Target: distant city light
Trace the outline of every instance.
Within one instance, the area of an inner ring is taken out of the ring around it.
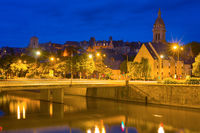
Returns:
[[[164,55],[160,55],[160,58],[163,59],[164,57]]]

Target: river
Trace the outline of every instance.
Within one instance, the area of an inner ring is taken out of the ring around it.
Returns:
[[[200,110],[196,109],[192,109],[155,105],[147,105],[136,103],[131,102],[115,101],[103,99],[98,99],[85,97],[64,95],[64,104],[55,103],[43,101],[38,100],[39,96],[38,92],[24,91],[14,91],[16,92],[2,93],[0,95],[0,132],[5,133],[200,133]]]

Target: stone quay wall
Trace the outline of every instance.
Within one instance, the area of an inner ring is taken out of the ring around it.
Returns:
[[[184,107],[196,108],[200,108],[200,86],[198,85],[164,85],[140,84],[136,84],[134,85],[132,84],[128,86],[123,86],[103,87],[99,87],[79,88],[66,88],[65,90],[65,94],[75,95],[91,97],[97,98],[101,98],[115,100],[135,102],[139,102],[147,104],[153,104],[166,105]]]

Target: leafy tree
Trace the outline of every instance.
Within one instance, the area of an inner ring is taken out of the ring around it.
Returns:
[[[148,59],[144,58],[142,58],[141,61],[141,72],[142,78],[143,76],[146,80],[147,78],[148,77],[150,76],[151,68],[149,64]]]
[[[140,63],[137,62],[133,62],[129,63],[129,76],[134,79],[137,78],[142,78],[146,79],[150,76],[151,68],[149,64],[148,59],[144,58],[142,58]]]
[[[141,63],[135,62],[131,62],[127,65],[129,65],[128,69],[129,67],[129,74],[130,78],[134,79],[139,78],[141,78],[141,73],[142,69],[141,71],[142,66],[141,68]]]
[[[85,74],[87,77],[93,73],[95,69],[95,65],[94,60],[89,58],[87,54],[82,54],[84,55],[80,55],[77,59],[75,65],[77,72],[81,73],[80,74],[80,76]]]
[[[12,63],[10,66],[10,68],[13,74],[13,76],[22,77],[23,76],[24,78],[28,68],[27,64],[23,63],[19,62],[21,63]]]
[[[195,62],[191,65],[193,65],[192,73],[194,73],[192,74],[199,77],[200,75],[200,52],[196,58],[195,57]]]

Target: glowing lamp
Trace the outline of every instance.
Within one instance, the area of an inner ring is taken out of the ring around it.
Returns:
[[[92,54],[89,54],[89,58],[92,59],[93,58]]]

